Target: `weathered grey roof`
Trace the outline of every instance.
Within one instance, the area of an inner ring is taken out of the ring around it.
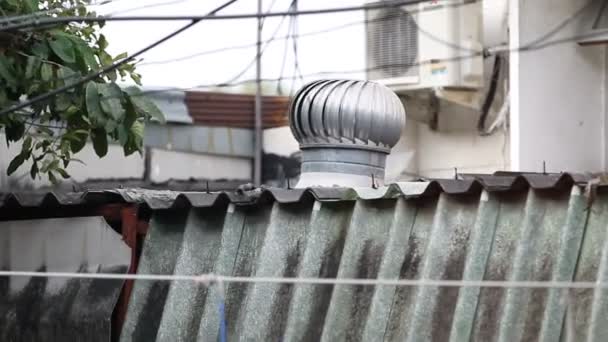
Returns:
[[[594,202],[589,201],[582,188],[589,177],[575,175],[499,174],[491,176],[472,175],[460,180],[398,183],[379,189],[270,189],[240,193],[185,193],[120,190],[89,193],[73,197],[53,195],[35,199],[10,195],[0,200],[4,209],[47,203],[57,205],[119,202],[142,203],[153,211],[138,270],[141,274],[181,274],[196,275],[211,272],[222,275],[343,278],[594,281],[605,278],[608,264],[607,236],[608,194],[601,187]],[[225,284],[226,318],[229,340],[307,340],[476,341],[569,340],[605,340],[608,335],[608,299],[604,291],[478,288],[382,287],[257,284]],[[218,292],[192,283],[136,281],[121,337],[123,341],[216,340],[219,326]]]
[[[91,204],[105,204],[121,202],[145,204],[152,209],[165,209],[183,207],[209,207],[221,203],[232,202],[239,205],[255,204],[260,201],[272,200],[281,203],[296,203],[308,197],[321,201],[350,201],[358,199],[375,199],[403,197],[408,198],[431,195],[436,195],[441,192],[449,194],[467,194],[478,193],[483,189],[492,192],[513,191],[530,188],[539,190],[568,187],[576,183],[582,184],[593,177],[589,175],[562,173],[558,174],[524,174],[504,172],[499,172],[493,175],[459,175],[459,179],[422,180],[415,182],[400,182],[377,188],[318,188],[298,189],[260,188],[252,191],[214,192],[185,192],[139,189],[123,189],[95,190],[84,192],[36,192],[0,193],[0,209],[5,206],[11,207],[65,206]]]

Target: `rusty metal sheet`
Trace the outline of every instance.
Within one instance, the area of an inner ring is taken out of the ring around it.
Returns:
[[[186,93],[185,101],[189,112],[195,124],[210,126],[232,127],[243,128],[252,128],[254,123],[254,108],[255,96],[243,94],[217,93],[211,92],[190,91]],[[269,128],[287,126],[288,124],[287,112],[290,100],[288,97],[278,96],[263,96],[262,101],[262,109],[263,107],[262,119],[264,128]]]

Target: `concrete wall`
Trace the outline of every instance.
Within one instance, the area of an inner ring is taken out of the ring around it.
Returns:
[[[549,171],[568,171],[575,172],[606,170],[605,114],[606,50],[604,46],[580,46],[575,42],[567,42],[540,49],[510,54],[511,70],[510,79],[512,91],[511,114],[511,135],[512,145],[510,158],[513,170],[538,170],[545,160]],[[556,0],[515,0],[510,2],[510,44],[512,48],[527,45],[540,38],[544,42],[575,36],[579,33],[581,16],[573,17],[588,1]]]
[[[100,160],[95,153],[91,144],[87,144],[83,150],[73,157],[83,161],[84,164],[74,162],[69,165],[67,170],[72,177],[73,181],[80,182],[93,178],[137,178],[142,177],[144,170],[144,159],[138,154],[134,154],[128,157],[124,157],[122,147],[114,145],[109,145],[108,154]],[[31,163],[24,164],[10,177],[6,175],[6,170],[10,162],[15,155],[20,152],[21,144],[11,144],[10,148],[7,148],[4,134],[0,134],[0,189],[8,189],[9,184],[25,186],[32,186],[36,187],[50,184],[46,178],[42,179],[32,180],[29,174]]]
[[[242,158],[200,154],[154,149],[152,151],[152,163],[151,178],[153,182],[162,182],[171,179],[187,179],[191,178],[212,180],[221,179],[233,179],[246,180],[251,179],[252,171],[252,166],[251,159],[247,158]]]
[[[291,132],[290,127],[287,126],[283,127],[265,129],[263,133],[263,149],[265,153],[270,153],[282,156],[289,156],[299,151],[299,145]]]
[[[428,125],[423,123],[417,123],[416,153],[416,163],[419,176],[434,178],[449,178],[454,177],[456,167],[459,173],[492,173],[497,171],[510,169],[509,156],[509,141],[507,132],[501,128],[488,136],[482,136],[477,132],[478,111],[453,105],[444,105],[444,109],[438,119],[438,126],[436,130],[430,129]],[[496,105],[501,104],[498,100]]]
[[[232,157],[215,155],[188,153],[158,149],[153,149],[151,154],[152,158],[152,169],[150,174],[152,182],[162,182],[172,179],[186,180],[191,178],[215,180],[220,179],[233,179],[246,180],[251,178],[251,160],[247,158]],[[122,148],[116,145],[109,145],[108,154],[103,158],[97,157],[90,143],[83,150],[74,157],[81,160],[86,164],[71,163],[67,170],[72,177],[71,181],[78,183],[84,182],[88,179],[117,179],[124,178],[139,179],[143,177],[144,171],[144,158],[137,153],[127,157],[123,154]],[[32,180],[29,175],[30,164],[25,164],[10,177],[6,175],[6,170],[11,160],[20,150],[20,145],[12,144],[8,149],[5,143],[0,143],[0,189],[5,190],[15,189],[17,187],[38,187],[50,185],[47,178]],[[5,142],[5,136],[0,133],[0,141]]]
[[[399,155],[398,149],[402,149],[401,145],[407,145],[414,154],[414,160],[409,163],[409,172],[421,177],[438,178],[454,178],[454,168],[463,173],[493,173],[497,170],[510,170],[509,141],[508,132],[501,128],[489,136],[481,136],[477,130],[477,125],[481,104],[485,97],[487,88],[475,93],[470,93],[470,99],[465,100],[467,106],[444,100],[440,101],[436,130],[430,129],[428,123],[431,119],[429,112],[428,102],[406,101],[405,105],[408,116],[408,130],[405,134],[411,138],[402,139],[395,152]],[[507,0],[483,1],[484,39],[484,46],[498,46],[508,42],[507,25]],[[508,76],[508,72],[503,63],[503,69],[495,99],[485,126],[490,126],[504,101],[506,90],[504,81]],[[493,58],[487,58],[484,65],[485,85],[489,84],[494,61]],[[392,156],[392,160],[399,159],[403,163],[402,157]],[[407,178],[403,173],[399,179]],[[421,120],[417,122],[409,118]]]

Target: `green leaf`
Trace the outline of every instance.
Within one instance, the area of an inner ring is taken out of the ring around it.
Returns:
[[[55,175],[54,175],[52,171],[49,171],[48,174],[49,181],[53,184],[57,184],[57,179]]]
[[[74,83],[70,81],[77,81],[80,75],[81,74],[79,74],[73,70],[67,67],[60,67],[58,70],[58,77],[66,83],[64,84]]]
[[[138,85],[140,86],[142,85],[141,81],[141,77],[140,75],[136,73],[133,73],[130,75],[132,80]]]
[[[7,142],[16,141],[20,140],[22,137],[25,131],[25,126],[23,122],[9,121],[4,128]]]
[[[95,126],[101,126],[105,125],[105,117],[100,105],[100,99],[97,84],[91,81],[86,85],[85,97],[85,101],[89,118]]]
[[[63,112],[67,110],[71,105],[72,104],[70,95],[68,94],[63,93],[58,95],[57,95],[55,99],[55,109],[61,112]]]
[[[37,0],[24,0],[24,3],[27,13],[30,13],[37,12],[39,8],[38,5],[39,1]]]
[[[140,121],[137,121],[133,123],[133,124],[130,131],[133,137],[140,147],[142,144],[144,135],[145,127],[144,123]]]
[[[33,45],[31,50],[34,55],[42,59],[48,59],[49,54],[49,50],[48,46],[45,41],[41,41],[41,42],[36,43]]]
[[[70,177],[68,173],[63,169],[59,168],[58,167],[55,171],[61,175],[63,179],[69,179]]]
[[[79,112],[80,110],[79,108],[73,105],[71,105],[65,110],[66,117],[69,117]]]
[[[111,119],[108,119],[105,124],[104,128],[106,132],[112,132],[118,127],[118,123],[115,121]]]
[[[41,77],[43,81],[49,81],[52,77],[53,72],[52,68],[49,64],[45,63],[43,63],[40,71]]]
[[[96,59],[93,51],[92,48],[85,43],[80,43],[82,44],[76,44],[77,50],[80,56],[81,56],[85,63],[87,65],[93,70],[98,70],[99,68],[99,64]]]
[[[62,139],[60,146],[60,148],[61,154],[65,155],[69,155],[70,151],[70,141],[64,136]]]
[[[124,146],[128,141],[129,135],[129,129],[124,126],[119,126],[118,128],[117,126],[118,136],[118,140],[120,144]]]
[[[100,101],[101,107],[104,112],[112,117],[117,121],[121,121],[125,114],[125,109],[122,104],[121,100],[123,96],[120,88],[114,83],[108,84],[98,84],[97,86],[99,95],[101,95]]]
[[[73,44],[70,39],[68,39],[65,35],[61,34],[62,35],[56,34],[53,40],[49,41],[49,44],[52,50],[55,54],[57,56],[62,60],[67,63],[75,63],[75,50]]]
[[[113,60],[111,56],[107,53],[105,51],[101,51],[98,56],[103,66],[108,66],[113,64]]]
[[[18,154],[20,155],[15,156],[9,164],[8,168],[7,169],[7,175],[10,175],[14,173],[18,168],[20,166],[24,163],[25,159],[23,154]]]
[[[27,59],[26,69],[25,74],[26,79],[30,79],[36,74],[38,69],[40,65],[40,60],[38,57],[34,56],[29,56]]]
[[[108,44],[108,43],[104,35],[102,34],[100,34],[100,35],[97,42],[99,47],[101,50],[105,50],[107,48]]]
[[[123,147],[124,152],[127,156],[132,154],[135,152],[142,152],[143,148],[143,143],[144,131],[145,127],[144,123],[140,121],[135,121],[130,129],[128,141]]]
[[[30,169],[30,175],[32,179],[35,179],[36,175],[37,175],[39,170],[38,167],[38,162],[34,160]]]
[[[21,153],[25,155],[31,148],[32,146],[32,138],[31,136],[27,136],[22,145],[22,149]]]
[[[48,172],[57,168],[58,168],[59,164],[59,162],[58,158],[47,163],[42,167],[41,172],[44,173]]]
[[[14,9],[18,9],[19,7],[19,1],[17,0],[6,0],[6,1],[10,7],[11,6]]]
[[[128,102],[126,108],[126,113],[125,118],[123,121],[123,125],[127,131],[131,128],[132,125],[138,118],[140,116],[132,104],[132,103]]]
[[[110,71],[105,73],[105,77],[106,75],[110,80],[112,82],[116,82],[117,78],[117,74],[116,70],[112,70]]]
[[[7,84],[11,86],[15,86],[17,83],[16,77],[15,77],[13,68],[9,60],[6,56],[2,55],[0,55],[0,75],[7,83]]]
[[[94,149],[96,153],[99,157],[103,157],[107,154],[108,148],[107,134],[106,134],[105,130],[101,129],[97,129],[92,132],[91,137],[91,141],[92,139]]]
[[[81,151],[86,145],[87,140],[88,136],[88,132],[86,135],[76,135],[74,138],[70,139],[70,149],[72,153],[77,153]]]
[[[8,98],[5,89],[0,88],[0,107],[2,107],[6,105],[8,101]]]
[[[83,165],[85,165],[87,164],[82,161],[82,160],[74,158],[70,158],[70,160],[69,158],[70,162],[76,162]]]
[[[119,54],[113,58],[113,62],[114,60],[115,62],[121,59],[123,59],[127,57],[128,56],[127,52],[124,52]]]
[[[131,86],[133,87],[127,87],[124,91],[129,95],[129,99],[137,112],[148,117],[155,119],[161,123],[165,123],[165,119],[163,114],[157,106],[150,100],[142,94],[141,90],[137,87]]]

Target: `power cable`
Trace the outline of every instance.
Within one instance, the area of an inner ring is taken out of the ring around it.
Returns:
[[[218,83],[218,87],[224,87],[236,81],[248,71],[256,62],[258,58],[261,58],[268,47],[273,41],[277,35],[281,28],[287,16],[283,16],[280,21],[276,28],[271,37],[261,49],[259,57],[257,55],[245,66],[246,67],[227,81],[219,84]]]
[[[374,19],[360,21],[360,20],[334,26],[320,30],[312,31],[300,34],[288,34],[284,36],[275,38],[275,41],[287,40],[295,38],[300,38],[314,36],[335,31],[362,24],[377,23],[395,19],[393,18],[382,17]],[[250,44],[237,45],[204,51],[188,55],[167,59],[144,62],[139,65],[143,66],[162,64],[183,61],[201,56],[214,54],[228,51],[244,49],[255,47],[257,43],[248,43]],[[437,37],[421,27],[416,23],[413,20],[412,23],[419,32],[430,39],[458,50],[468,52],[476,52],[481,51],[478,49],[473,49],[449,42]],[[269,41],[267,40],[262,43],[266,43]]]
[[[188,1],[189,0],[169,0],[171,1],[167,1],[159,3],[155,3],[139,6],[129,8],[122,10],[112,12],[107,15],[109,16],[114,16],[117,14],[122,14],[131,12],[139,10],[166,6],[174,4],[181,3]],[[113,1],[117,1],[119,0],[115,0]]]
[[[62,86],[51,91],[0,111],[0,116],[22,109],[43,101],[61,93],[93,80],[104,74],[114,70],[132,60],[136,57],[148,51],[183,32],[197,24],[201,20],[193,20],[192,22],[186,25],[155,42],[141,49],[135,53],[120,60],[96,72],[90,74],[73,83]],[[206,16],[211,16],[239,0],[230,0],[212,11]]]
[[[252,276],[227,276],[208,273],[197,275],[160,274],[135,274],[101,273],[53,272],[21,271],[0,271],[0,277],[29,277],[86,279],[121,280],[150,281],[188,281],[203,284],[214,284],[218,282],[229,283],[265,283],[269,284],[314,285],[373,286],[431,287],[460,288],[497,288],[556,289],[588,289],[593,290],[608,289],[608,283],[604,281],[567,281],[505,280],[472,280],[412,279],[356,278],[276,277]]]
[[[216,16],[212,15],[186,16],[182,15],[170,16],[126,16],[112,17],[108,16],[86,17],[73,16],[67,17],[47,18],[43,18],[32,21],[7,25],[0,27],[0,32],[25,28],[34,28],[38,26],[52,24],[65,24],[73,22],[94,22],[117,21],[190,21],[213,20],[227,20],[258,19],[262,18],[301,15],[314,15],[338,13],[385,8],[392,8],[421,3],[427,2],[432,0],[393,0],[359,6],[354,6],[335,8],[307,10],[291,12],[280,12],[240,14],[224,15]]]
[[[5,17],[0,20],[0,24],[16,21],[30,19],[39,18],[45,15],[54,14],[55,12],[59,12],[75,8],[90,6],[101,6],[120,1],[123,0],[104,0],[100,1],[92,2],[87,5],[82,5],[76,6],[72,8],[59,8],[43,10],[27,14],[14,16]],[[184,0],[178,0],[181,1],[186,1]]]
[[[294,59],[294,70],[293,74],[294,76],[298,75],[301,82],[305,81],[304,80],[300,67],[299,62],[299,57],[297,45],[297,40],[296,36],[298,35],[299,29],[297,20],[297,16],[292,17],[293,21],[292,32],[292,44]],[[292,96],[294,92],[296,79],[294,78],[290,87],[290,91],[289,95]],[[297,0],[293,0],[295,1],[295,10],[297,10]]]
[[[573,36],[546,42],[543,44],[532,46],[529,45],[517,48],[504,48],[504,46],[498,46],[486,49],[484,52],[476,52],[466,55],[456,56],[451,58],[447,58],[439,60],[434,60],[422,61],[414,63],[408,63],[384,65],[364,69],[339,71],[328,71],[309,74],[302,76],[309,77],[318,77],[328,75],[346,74],[367,72],[391,67],[418,66],[430,63],[445,62],[455,61],[506,52],[530,51],[544,48],[549,46],[584,38],[592,37],[602,33],[600,32]],[[238,74],[229,81],[215,84],[205,84],[184,88],[173,88],[143,92],[142,95],[160,93],[167,91],[179,91],[195,89],[229,87],[248,83],[256,80],[246,80],[234,83],[241,76],[250,68],[250,64],[247,68]],[[0,115],[14,110],[10,108],[0,112]],[[263,79],[264,82],[277,81],[277,79]],[[268,43],[272,42],[275,37],[266,41],[267,44],[264,49],[268,46]],[[49,97],[61,92],[56,90],[52,95],[48,96]],[[20,109],[31,104],[27,103]],[[292,16],[289,13],[285,16]]]
[[[287,38],[284,42],[283,49],[283,56],[279,76],[279,81],[277,81],[277,85],[276,90],[278,94],[282,95],[283,93],[282,85],[282,81],[286,64],[288,51],[289,42],[289,38],[292,33],[293,19],[296,17],[291,16],[289,22]],[[297,0],[293,0],[288,9],[293,10]]]

